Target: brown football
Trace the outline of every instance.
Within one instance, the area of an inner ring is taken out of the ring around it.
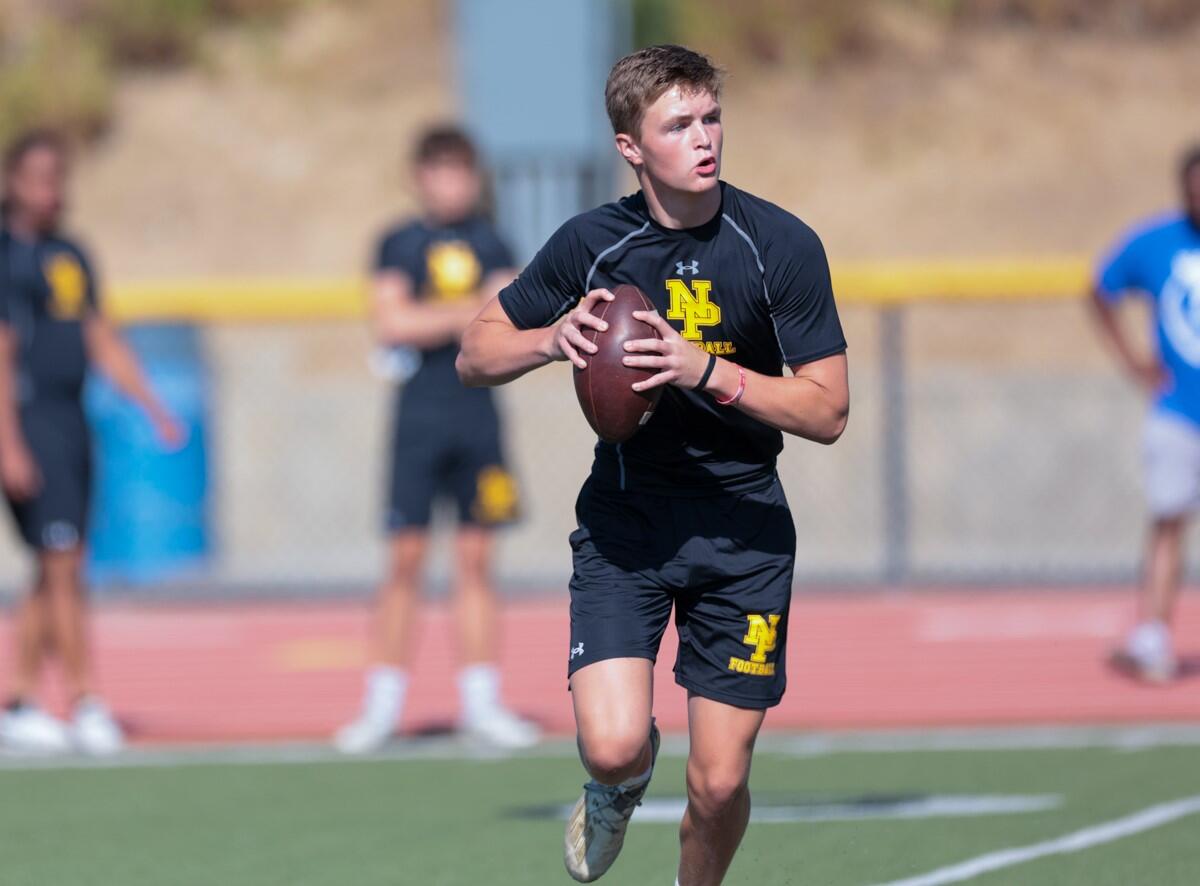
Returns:
[[[623,363],[625,341],[661,337],[655,328],[631,316],[635,310],[653,311],[654,306],[638,287],[631,285],[620,285],[613,289],[614,300],[600,302],[594,310],[595,314],[609,324],[605,332],[589,328],[582,330],[584,337],[599,346],[596,354],[581,354],[587,362],[587,369],[574,369],[575,390],[582,410],[589,423],[601,439],[610,443],[621,443],[631,438],[652,413],[663,391],[661,386],[646,392],[635,392],[630,385],[655,375],[655,370],[627,367]]]

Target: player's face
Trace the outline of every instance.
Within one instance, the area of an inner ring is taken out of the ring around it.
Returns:
[[[29,150],[10,174],[7,191],[18,207],[39,230],[50,230],[56,226],[65,205],[66,163],[61,151],[49,146],[38,146]]]
[[[416,182],[421,206],[426,213],[441,222],[453,222],[468,217],[477,209],[481,194],[481,181],[478,171],[468,163],[456,158],[445,158],[419,164],[416,168]]]
[[[1191,167],[1184,179],[1184,190],[1185,210],[1195,225],[1200,228],[1200,163]]]
[[[641,166],[653,180],[673,190],[698,194],[712,190],[718,186],[723,138],[720,103],[707,91],[691,91],[677,86],[669,89],[646,109],[637,138],[627,137],[625,143],[618,135],[618,146],[624,156],[637,168]]]

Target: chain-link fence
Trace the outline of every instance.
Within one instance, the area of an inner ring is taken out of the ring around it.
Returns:
[[[845,298],[841,309],[850,349],[852,408],[848,431],[832,448],[789,438],[779,468],[799,529],[798,583],[1037,582],[1128,579],[1137,565],[1143,515],[1137,454],[1144,405],[1098,342],[1081,298],[940,300]],[[391,389],[368,369],[369,337],[352,304],[327,319],[252,322],[231,317],[201,322],[202,358],[207,365],[207,424],[211,552],[202,571],[190,575],[188,587],[237,591],[360,590],[372,584],[384,565],[381,532]],[[501,391],[509,453],[524,492],[525,519],[502,535],[497,569],[506,589],[562,589],[571,568],[566,537],[574,526],[573,503],[589,466],[594,438],[577,408],[568,366],[561,363],[533,373]],[[20,553],[7,535],[0,556],[11,585],[20,574]],[[431,563],[434,583],[443,583],[451,565],[443,544]]]

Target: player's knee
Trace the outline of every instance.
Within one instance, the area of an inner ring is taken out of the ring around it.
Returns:
[[[739,802],[747,786],[746,774],[740,767],[715,765],[704,766],[689,764],[687,771],[687,786],[689,801],[697,812],[706,817],[719,815]]]
[[[648,738],[648,729],[612,730],[585,737],[583,741],[584,754],[589,772],[599,781],[606,784],[613,784],[641,774],[646,767],[645,754]]]

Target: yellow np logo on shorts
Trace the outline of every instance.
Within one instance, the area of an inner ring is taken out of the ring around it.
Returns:
[[[757,614],[747,614],[748,630],[743,639],[742,643],[755,648],[748,660],[731,657],[727,669],[739,673],[760,676],[773,676],[775,672],[775,662],[767,662],[767,654],[775,650],[777,642],[777,626],[782,616],[775,614],[765,616]]]
[[[718,325],[721,321],[722,312],[720,306],[710,298],[713,281],[693,279],[690,284],[682,279],[667,279],[666,286],[669,296],[669,305],[666,316],[669,320],[683,321],[682,337],[709,353],[722,355],[735,353],[736,349],[730,341],[704,341],[702,328]]]
[[[78,319],[81,315],[86,293],[87,282],[85,273],[77,259],[66,253],[58,253],[48,260],[44,268],[44,275],[50,290],[49,311],[52,316],[63,320]]]
[[[482,275],[482,267],[475,253],[466,242],[454,240],[434,244],[428,249],[426,261],[431,296],[437,300],[456,301],[473,295],[480,283]]]
[[[483,524],[489,524],[506,522],[515,518],[518,510],[519,498],[516,481],[509,472],[497,466],[492,466],[482,469],[477,478],[476,496],[472,509],[472,514],[477,521]]]

